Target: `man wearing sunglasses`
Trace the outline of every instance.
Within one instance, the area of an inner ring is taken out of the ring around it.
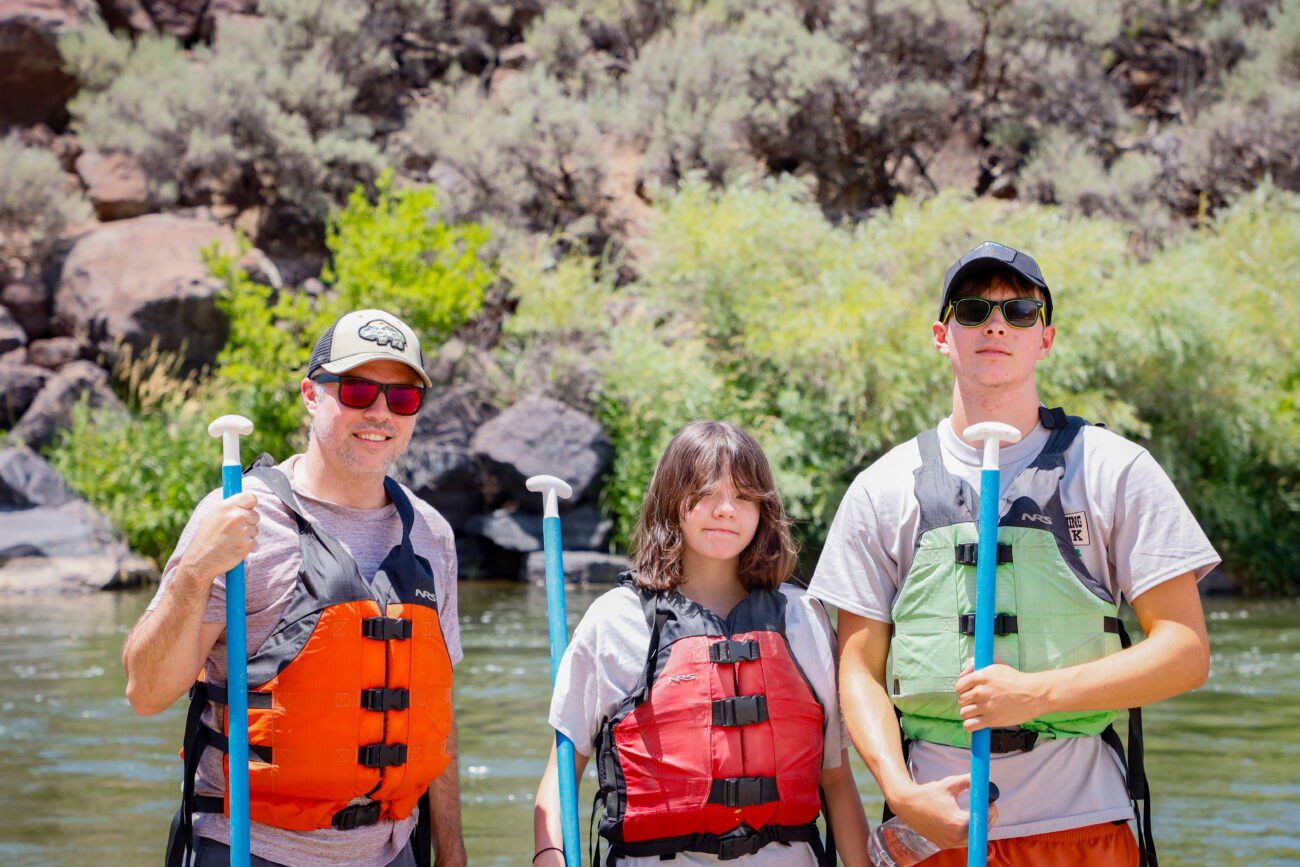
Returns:
[[[226,697],[225,573],[243,559],[246,571],[251,842],[253,867],[348,864],[369,867],[414,867],[418,864],[463,865],[454,715],[451,703],[452,666],[461,660],[456,604],[456,560],[451,528],[435,510],[385,474],[407,445],[429,385],[417,335],[396,316],[373,308],[344,314],[317,340],[299,389],[311,426],[306,451],[276,464],[264,455],[245,473],[243,494],[223,500],[220,488],[202,500],[183,532],[155,598],[128,637],[123,652],[128,698],[140,714],[158,713],[189,689],[192,701],[184,739],[185,790],[168,845],[167,865],[229,863],[224,713]]]
[[[1202,685],[1208,673],[1208,643],[1196,583],[1219,559],[1168,478],[1144,448],[1039,402],[1034,372],[1056,341],[1052,294],[1037,263],[1023,252],[987,241],[960,258],[946,273],[932,333],[935,349],[952,365],[952,415],[883,457],[857,476],[841,503],[810,586],[811,594],[839,608],[840,682],[846,724],[894,814],[944,850],[923,862],[930,867],[966,864],[971,731],[991,729],[991,778],[1001,793],[990,814],[989,865],[1155,865],[1140,746],[1140,713],[1130,712],[1128,750],[1110,725],[1116,710],[1151,703]],[[972,672],[975,555],[982,444],[960,438],[967,426],[992,420],[1016,427],[1023,438],[1002,448],[994,665]],[[1130,647],[1116,608],[1121,598],[1130,601],[1146,638]],[[1145,820],[1138,814],[1139,847],[1127,824],[1145,799]]]

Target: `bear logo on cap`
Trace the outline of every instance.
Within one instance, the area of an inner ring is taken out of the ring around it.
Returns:
[[[381,319],[374,319],[362,326],[358,331],[358,336],[365,340],[374,342],[381,346],[388,345],[399,352],[404,350],[406,346],[406,340],[403,334],[391,324]]]

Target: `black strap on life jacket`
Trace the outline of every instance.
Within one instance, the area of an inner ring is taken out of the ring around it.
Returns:
[[[1137,836],[1141,867],[1158,867],[1157,853],[1152,829],[1151,796],[1145,769],[1141,707],[1128,709],[1128,748],[1127,755],[1119,737],[1113,726],[1108,726],[1101,734],[1102,739],[1118,756],[1125,771],[1127,790],[1133,806],[1138,831]],[[1117,625],[1122,648],[1129,648],[1132,642],[1121,620]]]

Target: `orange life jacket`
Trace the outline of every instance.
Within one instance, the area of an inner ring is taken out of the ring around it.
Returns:
[[[269,638],[248,659],[250,816],[253,821],[289,830],[348,829],[381,821],[404,819],[451,760],[445,747],[451,724],[452,666],[439,621],[434,577],[429,562],[415,554],[409,538],[415,512],[399,485],[386,477],[384,485],[402,520],[403,540],[386,557],[369,583],[339,542],[304,516],[283,473],[266,467],[248,473],[264,482],[296,517],[304,563],[292,600]],[[226,752],[228,730],[225,687],[199,682],[193,691],[186,740],[185,798],[190,811],[229,813],[229,789],[220,799],[195,796],[193,786],[199,756],[208,745]],[[210,701],[218,706],[222,732],[201,723],[201,711]]]
[[[600,790],[597,798],[605,803],[599,831],[611,844],[609,864],[621,857],[642,857],[697,850],[727,859],[751,854],[771,842],[808,842],[822,856],[815,822],[820,810],[819,782],[823,760],[825,713],[792,655],[785,634],[785,596],[778,590],[754,590],[723,620],[675,591],[657,593],[634,586],[630,573],[621,579],[640,593],[652,636],[641,684],[602,725],[596,744]]]

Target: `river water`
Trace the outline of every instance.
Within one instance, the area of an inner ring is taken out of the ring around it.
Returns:
[[[149,599],[139,593],[84,596],[0,598],[0,864],[4,867],[130,867],[160,863],[169,820],[178,801],[180,764],[176,752],[184,715],[183,702],[152,718],[137,717],[123,698],[124,681],[118,656],[123,638]],[[1154,792],[1156,836],[1163,865],[1298,865],[1300,857],[1300,603],[1215,601],[1206,604],[1214,658],[1210,679],[1205,688],[1147,709],[1147,761]],[[536,783],[549,750],[551,734],[544,721],[550,681],[544,590],[514,583],[462,583],[460,607],[465,660],[458,668],[455,695],[459,723],[464,831],[472,865],[481,867],[527,864],[531,853],[531,809]],[[870,818],[879,816],[881,795],[859,761],[854,765]],[[599,589],[570,589],[571,628]],[[595,782],[588,776],[579,799],[589,801]]]

